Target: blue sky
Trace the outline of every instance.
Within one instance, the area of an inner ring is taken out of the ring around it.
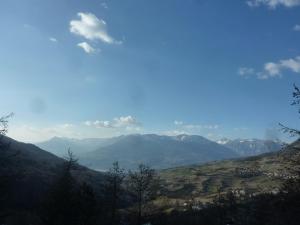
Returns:
[[[153,133],[173,135],[181,133],[199,134],[214,140],[224,137],[235,138],[268,138],[280,135],[277,131],[278,121],[295,127],[299,126],[299,116],[296,109],[290,106],[293,83],[300,83],[300,0],[152,0],[50,0],[1,0],[0,5],[0,71],[2,100],[0,110],[1,116],[11,112],[16,113],[10,122],[9,135],[19,140],[36,142],[56,136],[62,136],[79,138],[92,137],[106,137],[131,133]]]

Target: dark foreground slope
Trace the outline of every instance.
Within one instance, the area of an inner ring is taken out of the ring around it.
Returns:
[[[1,137],[0,158],[1,167],[0,168],[0,173],[1,189],[4,183],[7,187],[5,190],[8,197],[5,202],[13,207],[19,206],[24,208],[33,207],[40,202],[42,198],[61,173],[62,168],[65,160],[41,149],[31,144],[22,143],[6,137]],[[101,187],[104,177],[101,173],[89,169],[78,165],[71,171],[74,178],[80,183],[86,182],[92,186],[97,190]]]

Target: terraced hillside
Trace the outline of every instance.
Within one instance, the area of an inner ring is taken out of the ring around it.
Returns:
[[[299,141],[276,153],[269,153],[257,156],[233,160],[226,160],[218,162],[213,162],[202,165],[195,165],[191,166],[174,168],[161,171],[160,176],[161,176],[163,189],[162,194],[168,197],[168,199],[185,201],[192,198],[205,202],[212,201],[215,196],[220,192],[234,191],[238,195],[243,195],[247,193],[255,194],[263,192],[278,192],[281,186],[284,181],[295,176],[295,167],[293,163],[294,159],[299,157],[300,142]]]

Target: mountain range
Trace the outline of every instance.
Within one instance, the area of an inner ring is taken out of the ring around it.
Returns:
[[[152,134],[135,134],[131,135],[126,135],[110,138],[105,138],[75,139],[55,137],[45,142],[37,143],[37,146],[61,157],[65,155],[68,148],[78,157],[81,164],[97,170],[108,170],[114,161],[119,161],[120,165],[127,169],[133,169],[140,163],[145,163],[157,169],[167,168],[192,164],[195,164],[218,160],[255,155],[267,152],[276,151],[281,148],[281,142],[277,141],[252,139],[243,139],[231,140],[225,139],[215,142],[209,140],[199,135],[188,135],[168,136]]]
[[[253,156],[269,152],[274,152],[279,150],[283,147],[284,143],[281,141],[277,139],[273,140],[269,140],[251,139],[238,139],[232,140],[224,138],[216,142],[231,149],[235,152],[240,156],[242,157],[247,156]]]
[[[115,142],[104,147],[99,148],[94,151],[81,155],[80,160],[81,163],[95,169],[100,170],[109,168],[114,161],[119,161],[120,165],[127,169],[135,169],[139,163],[144,163],[154,168],[159,169],[191,164],[236,157],[238,156],[230,149],[204,138],[200,136],[195,136],[181,135],[173,137],[171,136],[161,136],[153,134],[147,135],[131,135],[119,137]]]
[[[291,162],[299,155],[300,142],[298,141],[280,151],[265,153],[260,155],[235,159],[221,159],[231,157],[237,157],[236,153],[223,146],[199,136],[181,135],[172,137],[168,136],[148,135],[119,136],[114,143],[106,145],[95,151],[90,151],[82,161],[86,163],[94,163],[93,167],[105,168],[110,166],[110,160],[118,159],[121,165],[127,165],[127,168],[132,168],[138,164],[138,160],[150,158],[147,162],[158,168],[164,168],[171,165],[176,167],[158,171],[162,181],[161,194],[171,200],[185,201],[191,196],[196,196],[203,201],[211,201],[219,191],[225,192],[232,189],[241,193],[246,192],[256,193],[265,192],[276,192],[282,183],[287,179],[294,176]],[[57,178],[64,160],[32,144],[26,144],[6,137],[0,141],[10,143],[6,147],[8,151],[1,147],[0,161],[2,165],[0,169],[0,175],[15,174],[11,192],[15,194],[11,201],[15,204],[23,204],[25,199],[32,199],[28,204],[34,204],[46,193],[53,180]],[[79,165],[71,171],[75,179],[81,182],[86,182],[93,186],[96,190],[100,190],[105,180],[104,174]],[[210,162],[217,159],[221,161]],[[162,145],[165,145],[162,152]],[[164,162],[167,166],[162,166]]]

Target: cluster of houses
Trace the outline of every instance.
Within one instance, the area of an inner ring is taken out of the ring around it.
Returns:
[[[264,172],[258,169],[246,167],[244,168],[236,168],[235,171],[236,175],[243,178],[250,178],[252,177],[264,175],[271,178],[281,178],[285,180],[298,178],[298,176],[287,172],[273,171],[275,172]]]
[[[273,172],[265,172],[262,174],[272,178],[281,178],[285,180],[291,179],[295,179],[299,177],[297,175],[293,175],[289,173],[285,173]]]
[[[244,178],[248,178],[262,175],[263,174],[262,171],[261,171],[257,169],[246,167],[244,168],[236,168],[235,170],[235,174],[240,177]]]

